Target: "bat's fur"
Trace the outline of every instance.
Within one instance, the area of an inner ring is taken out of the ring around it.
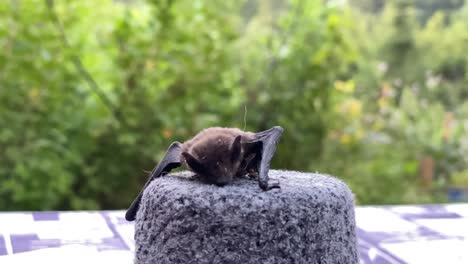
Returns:
[[[249,173],[249,165],[256,155],[256,153],[249,151],[250,147],[249,140],[252,140],[255,134],[250,132],[245,132],[236,128],[230,128],[212,127],[204,130],[191,139],[183,143],[181,151],[181,159],[182,165],[196,173],[209,182],[222,186],[231,182],[236,177],[243,176]],[[251,175],[254,172],[250,171]]]

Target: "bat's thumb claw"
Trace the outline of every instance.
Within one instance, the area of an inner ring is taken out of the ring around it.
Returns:
[[[280,188],[280,186],[279,181],[275,180],[276,181],[270,181],[269,186],[268,184],[267,190],[276,189]]]
[[[267,191],[273,189],[280,188],[280,186],[279,181],[275,180],[274,181],[270,180],[269,182],[260,182],[260,186],[262,190]]]

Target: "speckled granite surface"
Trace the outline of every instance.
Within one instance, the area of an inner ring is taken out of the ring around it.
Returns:
[[[270,178],[279,180],[282,188],[263,192],[255,180],[241,179],[228,186],[221,187],[205,184],[193,179],[188,172],[172,174],[154,181],[146,190],[136,219],[135,230],[135,263],[243,263],[358,263],[353,195],[345,184],[336,178],[324,175],[286,171],[270,170]]]

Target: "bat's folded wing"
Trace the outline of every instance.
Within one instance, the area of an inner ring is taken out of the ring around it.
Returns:
[[[279,188],[279,185],[277,183],[269,184],[269,179],[268,174],[270,166],[270,163],[274,155],[276,150],[276,146],[283,131],[283,128],[279,126],[276,126],[272,128],[255,134],[253,138],[248,142],[258,145],[256,152],[260,155],[261,159],[256,159],[257,162],[256,167],[258,174],[259,186],[264,190],[268,190],[274,188]]]
[[[168,149],[164,157],[161,161],[153,170],[149,178],[145,184],[143,188],[126,212],[125,217],[126,221],[131,221],[135,220],[136,214],[139,208],[143,193],[146,188],[154,179],[162,176],[168,173],[173,169],[181,166],[180,156],[181,154],[181,150],[182,144],[179,142],[173,142]]]

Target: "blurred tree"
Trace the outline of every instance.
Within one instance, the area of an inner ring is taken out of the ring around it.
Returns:
[[[278,19],[272,19],[271,7],[266,0],[260,7],[258,16],[249,22],[239,50],[245,51],[241,54],[242,81],[248,97],[247,106],[249,110],[248,123],[260,130],[280,123],[288,132],[288,136],[281,138],[279,151],[292,159],[278,159],[273,162],[275,166],[296,169],[306,168],[316,161],[322,150],[322,142],[327,133],[326,114],[329,110],[329,93],[335,79],[349,70],[349,64],[355,60],[355,51],[346,30],[350,23],[342,10],[333,6],[324,6],[318,1],[291,1],[288,6]]]
[[[1,129],[0,138],[1,159],[0,174],[0,208],[10,210],[69,208],[72,203],[84,204],[80,207],[92,208],[97,206],[97,202],[84,197],[74,196],[73,191],[76,185],[75,174],[86,162],[86,157],[93,147],[89,133],[95,121],[89,118],[90,111],[96,111],[93,116],[99,116],[99,107],[92,107],[88,89],[79,74],[72,65],[71,58],[82,51],[81,43],[89,43],[88,39],[77,39],[87,35],[77,34],[73,40],[75,44],[73,50],[64,47],[59,33],[53,24],[45,1],[31,1],[4,1],[0,6],[0,40],[3,51],[0,55],[0,125]],[[61,5],[59,11],[63,16],[67,28],[84,30],[79,20],[82,14],[88,12],[91,7],[85,4],[76,3],[72,5]]]

